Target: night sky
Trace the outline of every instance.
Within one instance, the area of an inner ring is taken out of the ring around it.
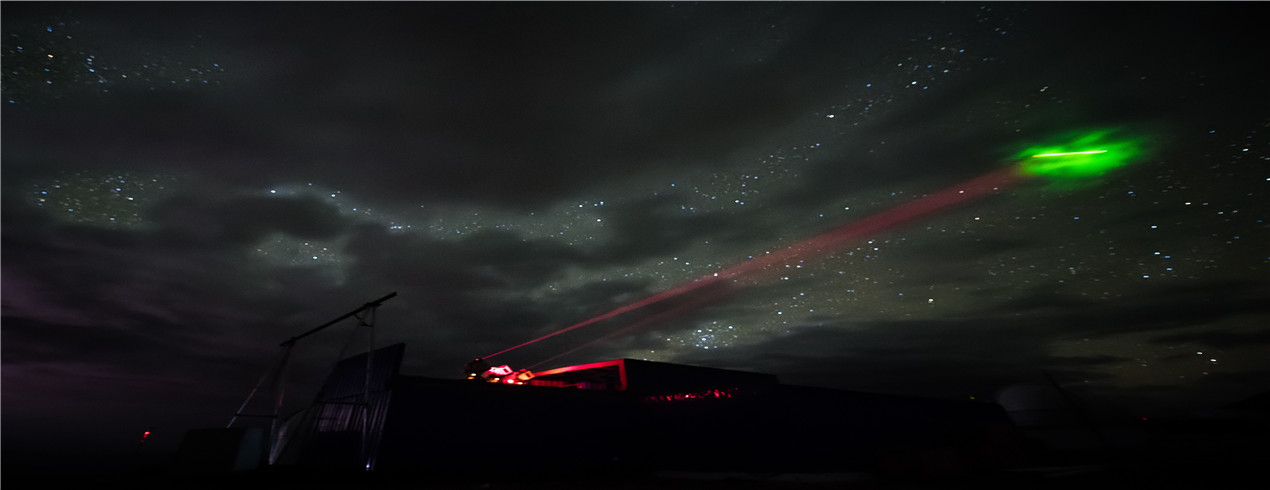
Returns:
[[[287,339],[395,290],[376,316],[375,344],[407,342],[404,373],[457,379],[465,363],[1020,161],[1017,152],[1084,131],[1106,130],[1140,140],[1145,153],[1131,166],[1079,181],[1036,178],[854,241],[823,260],[795,260],[724,287],[704,289],[494,357],[495,364],[544,368],[625,357],[773,373],[786,383],[946,398],[990,400],[1008,386],[1053,380],[1092,407],[1135,416],[1222,406],[1270,389],[1270,101],[1257,3],[697,3],[327,3],[93,4],[4,2],[2,39],[3,191],[3,440],[6,461],[28,451],[133,452],[141,431],[154,427],[153,447],[171,451],[188,428],[223,426]],[[368,332],[350,321],[300,341],[291,370],[288,411],[302,407],[339,353],[363,350]]]

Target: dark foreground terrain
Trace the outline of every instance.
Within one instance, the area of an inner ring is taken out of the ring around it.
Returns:
[[[108,461],[102,458],[61,458],[6,450],[0,470],[4,488],[109,489],[233,489],[308,490],[343,489],[495,490],[602,489],[628,490],[731,489],[935,489],[943,488],[1006,489],[1092,489],[1113,488],[1190,489],[1200,488],[1223,489],[1264,488],[1264,472],[1270,462],[1270,447],[1265,444],[1268,432],[1263,424],[1178,423],[1142,433],[1133,445],[1106,444],[1099,450],[1060,451],[1033,445],[1009,468],[988,470],[963,468],[946,460],[916,459],[901,462],[906,469],[864,468],[845,460],[841,468],[820,472],[792,471],[787,472],[607,470],[578,471],[565,461],[552,468],[521,466],[513,459],[488,461],[488,469],[464,472],[410,471],[351,472],[279,466],[244,472],[195,475],[174,473],[169,456],[133,454],[126,460]]]
[[[361,489],[475,490],[480,489],[533,490],[559,489],[570,490],[597,489],[633,490],[724,489],[925,489],[950,488],[1003,489],[1188,488],[1263,488],[1264,481],[1257,477],[1263,471],[1264,455],[1221,459],[1199,456],[1147,460],[1130,457],[1115,463],[1025,467],[1000,471],[936,475],[902,475],[867,472],[766,474],[675,472],[636,472],[617,474],[576,474],[510,471],[484,475],[341,473],[279,468],[229,475],[205,476],[175,476],[159,470],[87,474],[4,471],[5,488],[130,489],[270,489],[274,490]]]

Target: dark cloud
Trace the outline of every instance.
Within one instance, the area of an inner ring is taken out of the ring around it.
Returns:
[[[1151,340],[1152,342],[1162,344],[1192,343],[1204,345],[1211,345],[1221,349],[1229,349],[1270,344],[1270,336],[1263,330],[1254,329],[1245,331],[1203,331],[1162,335]],[[1239,312],[1232,312],[1231,315],[1237,315]]]
[[[196,198],[178,197],[156,204],[153,219],[164,228],[165,233],[202,242],[221,244],[231,248],[255,244],[272,233],[283,233],[299,238],[319,240],[332,238],[342,233],[348,225],[334,206],[312,197],[289,199],[276,199],[264,197],[246,197],[214,202],[202,202]]]
[[[1171,329],[1215,323],[1225,318],[1265,313],[1268,307],[1258,298],[1264,293],[1260,284],[1240,283],[1209,284],[1201,288],[1187,286],[1179,287],[1146,289],[1118,299],[1111,306],[1105,302],[1060,296],[1036,297],[1002,305],[1002,311],[1007,315],[1024,313],[1071,326],[1073,333],[1091,333],[1149,331],[1166,331]]]
[[[981,396],[989,396],[992,388],[1030,379],[1049,364],[1037,361],[1044,358],[1043,343],[1036,340],[1036,332],[1011,331],[1007,326],[968,321],[964,322],[903,322],[867,324],[805,326],[794,330],[760,346],[724,352],[724,360],[714,362],[717,366],[780,373],[784,382],[857,390],[910,394],[922,393],[961,398],[978,390]]]

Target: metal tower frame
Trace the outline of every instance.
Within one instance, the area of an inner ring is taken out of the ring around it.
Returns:
[[[281,349],[278,362],[260,378],[228,423],[226,428],[231,428],[240,417],[271,418],[266,450],[269,464],[273,464],[275,459],[274,446],[277,441],[278,419],[283,404],[285,389],[286,368],[292,351],[298,341],[315,333],[351,317],[358,319],[358,327],[370,327],[370,337],[367,349],[367,364],[361,404],[363,412],[361,428],[362,440],[360,452],[364,460],[367,453],[366,443],[369,420],[368,405],[373,364],[375,311],[382,303],[396,296],[398,292],[392,292],[301,334],[290,338],[278,345]],[[243,411],[268,379],[271,392],[276,389],[277,396],[272,414],[250,414]]]

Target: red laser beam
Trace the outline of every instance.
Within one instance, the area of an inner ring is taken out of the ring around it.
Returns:
[[[736,282],[749,275],[797,260],[809,261],[833,254],[849,242],[908,222],[960,203],[1009,186],[1025,178],[1018,170],[1018,166],[1010,166],[916,199],[907,203],[799,242],[782,249],[769,253],[679,285],[589,319],[483,357],[489,358],[604,320],[702,288],[720,281],[731,280]]]
[[[657,324],[687,312],[699,309],[729,296],[735,291],[729,288],[705,292],[669,309],[638,321],[566,351],[526,367],[531,369],[586,348],[642,329],[649,326]]]

